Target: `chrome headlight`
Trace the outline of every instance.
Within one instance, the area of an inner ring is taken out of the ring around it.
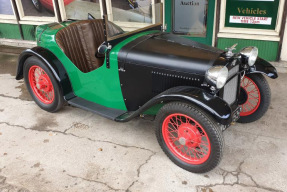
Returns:
[[[247,47],[243,48],[240,52],[241,56],[242,54],[243,56],[246,64],[246,59],[249,66],[253,66],[255,63],[257,59],[258,53],[258,48],[256,47]]]
[[[216,86],[217,89],[221,89],[225,84],[227,80],[228,76],[228,71],[227,67],[223,66],[217,66],[210,68],[206,73],[206,80],[211,84],[214,86]]]

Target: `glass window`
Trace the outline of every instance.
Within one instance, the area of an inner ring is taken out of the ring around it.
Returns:
[[[161,29],[162,21],[162,4],[157,0],[111,0],[110,3],[107,3],[107,10],[109,23],[107,24],[108,38],[110,40],[125,36],[126,35],[132,34],[148,28]]]
[[[148,23],[152,23],[152,0],[111,0],[112,6],[112,17],[113,21],[132,22]]]
[[[23,8],[24,16],[47,17],[55,17],[54,8],[53,0],[21,0],[22,8]]]
[[[206,35],[207,14],[208,6],[208,0],[196,0],[192,1],[188,0],[174,0],[173,7],[173,31],[174,33],[178,33],[185,34],[193,36],[205,37]]]
[[[0,0],[0,15],[14,15],[12,5],[10,1],[11,0]]]
[[[84,20],[86,20],[88,17],[88,13],[92,15],[94,18],[98,19],[102,18],[101,13],[100,3],[99,0],[64,0],[64,4],[65,8],[66,16],[67,19]]]

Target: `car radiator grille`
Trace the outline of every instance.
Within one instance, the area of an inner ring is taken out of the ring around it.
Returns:
[[[224,86],[223,99],[230,105],[234,103],[236,99],[237,95],[238,85],[238,76],[235,76]],[[228,79],[234,75],[239,71],[239,65],[237,65],[229,71]]]

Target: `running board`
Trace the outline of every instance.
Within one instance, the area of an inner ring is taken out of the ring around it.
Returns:
[[[109,119],[114,120],[121,115],[125,113],[126,113],[126,111],[117,109],[110,108],[94,103],[79,97],[77,97],[68,101],[69,104],[76,107],[93,112],[94,113]]]

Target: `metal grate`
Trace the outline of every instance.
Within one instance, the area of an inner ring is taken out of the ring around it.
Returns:
[[[230,105],[235,102],[237,96],[238,84],[238,76],[235,76],[224,86],[223,99]],[[228,76],[229,78],[234,75],[239,71],[239,66],[237,65],[229,71],[229,75]]]

